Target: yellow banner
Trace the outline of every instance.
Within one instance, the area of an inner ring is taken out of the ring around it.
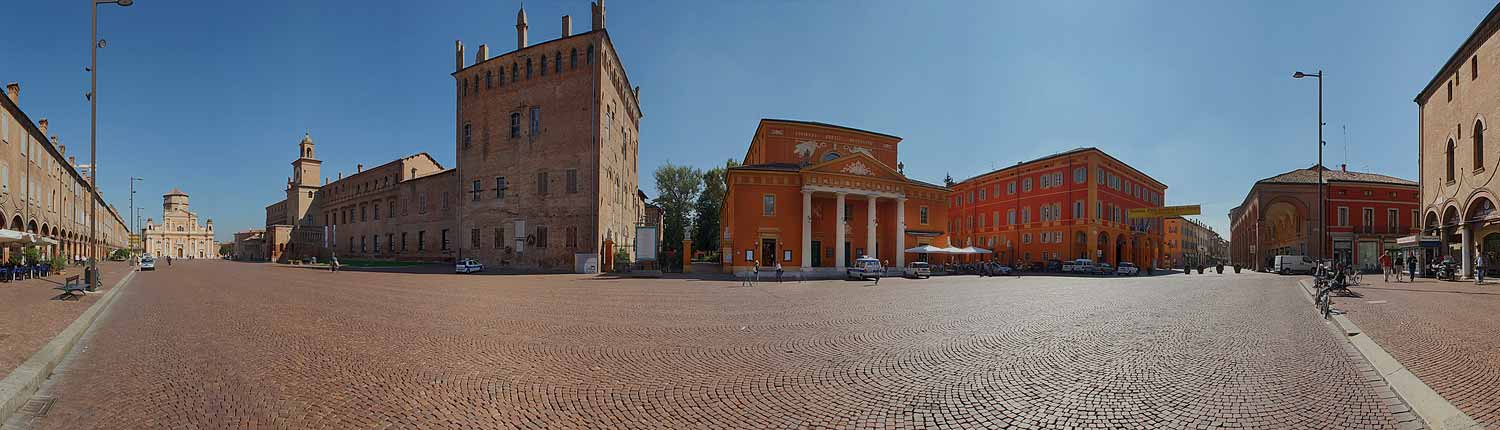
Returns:
[[[1170,206],[1154,208],[1135,208],[1127,210],[1127,216],[1133,219],[1152,218],[1156,218],[1176,216],[1201,215],[1201,210],[1200,205],[1183,205],[1181,206]]]

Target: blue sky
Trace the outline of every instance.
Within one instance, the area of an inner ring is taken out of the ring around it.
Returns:
[[[666,162],[709,167],[742,155],[759,117],[824,121],[902,136],[907,175],[936,183],[946,174],[961,179],[1024,159],[1081,146],[1097,146],[1168,184],[1168,204],[1203,204],[1205,222],[1224,232],[1228,209],[1238,204],[1255,180],[1315,162],[1316,82],[1290,79],[1292,71],[1325,69],[1326,164],[1415,179],[1417,117],[1413,98],[1495,3],[1480,1],[1214,1],[762,1],[734,2],[609,0],[608,26],[634,84],[642,87],[641,187],[655,196],[650,171]],[[515,1],[139,0],[130,8],[102,7],[100,33],[110,44],[100,52],[100,183],[110,201],[126,211],[128,176],[145,177],[135,201],[158,219],[160,195],[176,186],[191,194],[193,210],[215,220],[221,241],[237,230],[264,225],[264,206],[280,199],[300,135],[311,129],[327,177],[425,150],[449,166],[453,164],[452,41],[507,49],[514,46]],[[14,1],[0,9],[0,81],[23,83],[21,106],[34,118],[46,118],[73,155],[87,151],[88,6],[80,2]],[[533,41],[557,38],[561,14],[573,15],[575,31],[588,30],[587,0],[532,1],[526,3]]]

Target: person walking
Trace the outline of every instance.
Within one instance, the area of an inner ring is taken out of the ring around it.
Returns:
[[[760,263],[757,258],[757,260],[752,260],[751,279],[751,285],[753,286],[756,281],[758,281],[758,275],[759,271]]]
[[[1382,269],[1384,277],[1385,282],[1390,282],[1390,277],[1392,270],[1391,262],[1392,263],[1390,255],[1387,253],[1383,253],[1379,259],[1379,263]],[[1399,280],[1399,274],[1398,276],[1398,282]]]
[[[776,280],[777,284],[781,282],[784,271],[781,263],[778,261],[775,266]]]
[[[1482,252],[1480,252],[1475,254],[1475,285],[1483,284],[1487,261]]]
[[[1419,259],[1414,256],[1408,256],[1406,260],[1408,272],[1408,282],[1415,282],[1415,278],[1417,275],[1417,260]]]

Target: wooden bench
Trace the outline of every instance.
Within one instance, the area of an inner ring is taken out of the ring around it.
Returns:
[[[87,287],[80,279],[80,275],[75,275],[66,278],[64,284],[55,288],[63,292],[57,296],[57,300],[79,300],[79,297],[87,294]]]

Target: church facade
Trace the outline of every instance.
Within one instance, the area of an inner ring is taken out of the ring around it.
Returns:
[[[216,258],[218,253],[218,248],[214,240],[213,222],[208,218],[204,224],[199,224],[199,215],[189,210],[189,198],[187,194],[175,188],[163,196],[163,214],[160,222],[149,219],[143,230],[144,249],[147,254],[160,257],[185,258]]]

